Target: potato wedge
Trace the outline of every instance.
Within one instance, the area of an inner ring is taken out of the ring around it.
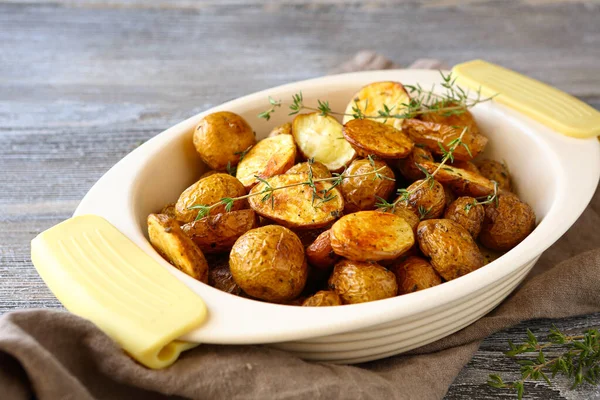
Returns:
[[[378,198],[388,199],[394,190],[395,186],[395,175],[389,166],[382,160],[373,160],[371,166],[371,161],[364,159],[359,159],[353,161],[343,174],[346,176],[357,175],[343,180],[340,186],[340,189],[344,197],[345,209],[345,213],[375,209]],[[384,178],[378,179],[375,174],[365,175],[377,171]]]
[[[284,134],[291,135],[292,133],[292,124],[288,122],[288,123],[283,124],[276,127],[272,129],[268,136],[269,137],[271,137]]]
[[[441,156],[444,155],[439,144],[443,145],[446,150],[450,148],[450,143],[461,135],[463,128],[459,126],[442,124],[414,119],[404,119],[402,125],[402,131],[416,143],[425,145],[433,154]],[[454,159],[459,160],[467,161],[471,160],[483,151],[488,141],[486,137],[478,133],[468,130],[464,135],[462,141],[469,147],[470,153],[462,146],[458,146],[454,152]]]
[[[435,180],[449,187],[452,191],[461,196],[482,197],[487,196],[494,193],[494,184],[488,179],[480,175],[461,169],[444,165],[435,176]],[[439,163],[423,163],[422,165],[431,175],[437,168]]]
[[[411,256],[392,266],[391,271],[395,273],[398,286],[398,295],[406,294],[429,288],[441,284],[442,280],[430,263],[422,257]]]
[[[432,265],[440,276],[448,281],[457,278],[475,270],[484,265],[484,259],[477,245],[472,237],[466,229],[454,221],[447,219],[432,219],[420,222],[417,232],[419,246],[424,255],[430,258]]]
[[[399,159],[407,157],[411,152],[414,145],[411,139],[407,135],[391,126],[382,123],[367,119],[353,119],[346,123],[343,128],[343,135],[356,151],[359,156],[366,157],[369,155],[375,155],[383,159]]]
[[[229,267],[229,254],[221,254],[217,255],[210,255],[206,257],[209,265],[208,281],[209,285],[223,291],[234,295],[238,295],[242,294],[242,289],[235,283]]]
[[[425,177],[424,173],[418,168],[416,164],[420,164],[424,162],[433,162],[435,161],[430,151],[426,148],[422,146],[415,146],[411,152],[406,158],[398,160],[397,164],[398,168],[403,176],[409,180],[413,181],[421,179]]]
[[[246,191],[241,182],[231,175],[222,173],[216,173],[201,179],[186,189],[180,196],[175,206],[175,215],[177,220],[182,223],[188,223],[194,221],[198,214],[198,210],[189,208],[195,205],[212,205],[227,197],[231,198],[245,195]],[[244,200],[234,202],[232,211],[242,209],[247,207],[247,202]],[[220,205],[211,210],[212,215],[226,212],[224,205]]]
[[[365,116],[378,116],[380,111],[384,110],[385,105],[395,114],[401,114],[406,111],[406,106],[410,101],[410,96],[402,84],[398,82],[388,81],[381,82],[375,82],[365,86],[357,92],[347,106],[343,122],[344,125],[355,117],[351,116],[356,113],[354,109],[358,108]],[[398,127],[398,123],[402,121],[398,119],[390,118],[386,120],[382,119],[377,119],[377,121],[383,122],[388,125]]]
[[[498,184],[498,188],[510,192],[512,189],[510,174],[508,168],[504,164],[494,160],[488,159],[484,159],[479,164],[479,171],[481,175],[490,180],[496,181]]]
[[[498,251],[508,251],[525,239],[535,228],[536,224],[536,216],[534,211],[527,203],[523,202],[515,195],[509,192],[498,195],[498,205],[494,202],[484,206],[485,210],[485,216],[482,229],[479,238],[482,244],[487,248]]]
[[[330,200],[324,201],[317,198],[313,199],[313,190],[307,185],[302,183],[308,180],[308,173],[286,174],[276,176],[265,180],[272,188],[295,185],[284,189],[274,190],[270,194],[266,183],[262,182],[253,187],[250,194],[257,194],[249,198],[250,207],[262,216],[290,228],[314,229],[326,226],[338,218],[342,213],[344,206],[343,197],[338,189],[334,188],[329,192]],[[322,192],[330,189],[332,185],[328,182],[316,182],[315,186],[318,194],[322,196]]]
[[[202,160],[212,169],[221,171],[225,171],[228,166],[235,167],[238,163],[240,158],[240,154],[256,143],[255,135],[249,124],[240,116],[232,112],[222,111],[205,116],[199,123],[194,131],[193,140],[194,145]]]
[[[308,173],[311,167],[312,168],[313,178],[317,179],[322,178],[331,178],[332,176],[331,172],[325,165],[320,162],[315,161],[311,163],[307,162],[299,163],[295,165],[285,173],[289,174]]]
[[[176,221],[168,216],[163,214],[150,214],[147,219],[148,233],[150,241],[153,246],[164,258],[181,271],[198,280],[207,283],[208,281],[208,264],[201,250],[194,244],[190,238],[185,235]]]
[[[342,305],[341,299],[337,293],[333,291],[327,290],[319,291],[310,297],[303,301],[302,306],[305,307],[312,307],[335,306]]]
[[[248,190],[258,182],[257,176],[263,179],[284,173],[294,165],[296,157],[296,147],[292,135],[278,135],[278,136],[267,138],[260,141],[254,146],[249,151],[239,163],[236,173],[236,177],[244,186]]]
[[[361,211],[343,217],[334,223],[330,231],[330,237],[331,245],[335,253],[350,260],[361,261],[375,261],[393,259],[398,257],[408,250],[414,243],[414,234],[412,228],[403,218],[391,213],[387,213],[379,211]]]
[[[397,295],[397,284],[395,275],[380,265],[376,263],[346,260],[342,260],[335,266],[332,274],[328,282],[329,288],[338,294],[344,304],[354,304],[378,300],[393,297]]]
[[[471,235],[475,239],[477,238],[481,230],[485,214],[484,207],[480,204],[475,204],[476,199],[468,196],[464,196],[458,198],[448,206],[444,214],[444,218],[452,220],[464,227]]]
[[[255,212],[250,209],[241,210],[212,215],[203,218],[186,224],[182,226],[183,232],[194,241],[195,244],[206,254],[228,252],[240,236],[251,229],[258,227],[258,220]]]
[[[342,126],[336,119],[331,116],[323,116],[316,112],[314,113],[297,115],[294,119],[292,125],[292,134],[299,150],[305,158],[314,160],[323,164],[331,171],[337,171],[341,170],[351,162],[356,156],[356,152],[343,136],[342,131]]]
[[[333,250],[330,239],[330,231],[328,230],[319,235],[314,241],[314,242],[307,247],[305,252],[309,264],[314,267],[325,270],[329,270],[339,259],[339,257]]]

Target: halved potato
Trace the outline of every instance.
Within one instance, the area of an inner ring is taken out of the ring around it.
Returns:
[[[341,299],[337,293],[333,291],[326,290],[322,290],[313,295],[302,302],[302,307],[312,307],[335,306],[342,305]]]
[[[448,186],[457,194],[462,196],[481,197],[487,196],[494,193],[494,185],[492,181],[480,175],[461,169],[445,165],[435,174],[435,179],[443,184]],[[439,165],[438,163],[423,163],[422,166],[431,174],[436,170]]]
[[[163,214],[150,214],[147,219],[149,239],[154,248],[169,262],[181,271],[198,280],[207,283],[208,279],[208,264],[201,250],[194,244],[190,238],[185,235],[176,221],[168,216]]]
[[[402,84],[398,82],[389,81],[375,82],[365,86],[357,92],[347,106],[343,122],[344,124],[355,118],[351,115],[356,114],[354,108],[360,109],[365,116],[378,116],[380,111],[384,111],[384,106],[387,106],[393,114],[403,114],[407,110],[407,105],[410,101],[410,96]],[[393,118],[383,119],[380,118],[376,120],[385,124],[398,127],[401,120]]]
[[[323,163],[315,161],[311,163],[307,162],[299,163],[295,165],[285,173],[289,174],[308,173],[310,168],[312,168],[313,178],[317,179],[320,178],[331,178],[332,176],[330,171]]]
[[[411,226],[401,217],[394,214],[378,211],[361,211],[343,217],[334,224],[330,231],[330,237],[331,245],[335,253],[350,260],[361,261],[375,261],[393,259],[398,257],[408,250],[414,243],[414,234]]]
[[[339,259],[339,257],[333,250],[330,239],[330,231],[328,230],[319,235],[306,249],[305,253],[309,264],[314,267],[325,270],[329,270]]]
[[[218,202],[223,198],[232,198],[242,196],[246,194],[246,190],[240,181],[231,175],[223,173],[213,174],[201,179],[186,189],[180,196],[175,206],[175,215],[177,220],[182,223],[193,222],[198,214],[198,209],[190,209],[190,207],[197,205],[212,205]],[[231,211],[242,209],[247,207],[247,200],[234,201]],[[220,205],[211,210],[211,214],[225,213],[225,205]]]
[[[383,160],[376,160],[358,159],[353,161],[343,174],[347,177],[341,182],[340,189],[344,197],[345,207],[345,212],[349,213],[358,211],[375,209],[378,198],[388,199],[395,187],[395,176],[391,168]],[[385,178],[379,179],[373,172],[378,170],[380,175]]]
[[[395,275],[377,263],[347,260],[343,260],[335,265],[334,270],[328,282],[329,288],[337,293],[344,304],[354,304],[378,300],[396,296],[398,288]]]
[[[441,284],[442,280],[430,263],[422,257],[415,256],[411,256],[393,265],[391,269],[396,276],[399,294],[405,294],[414,292],[432,287]]]
[[[291,135],[292,133],[292,126],[290,122],[283,124],[276,127],[269,133],[268,137],[271,137],[284,134]]]
[[[343,135],[356,151],[358,155],[365,157],[369,155],[375,155],[384,159],[398,159],[407,157],[411,153],[414,143],[402,132],[389,125],[367,119],[353,119],[345,124],[343,128]]]
[[[257,176],[263,179],[284,173],[293,166],[296,158],[296,147],[293,139],[291,135],[279,135],[261,140],[254,146],[249,151],[239,163],[236,174],[237,179],[243,184],[246,189],[249,189],[258,182]]]
[[[260,215],[289,228],[295,228],[312,229],[326,226],[340,216],[344,207],[343,197],[337,188],[332,188],[328,193],[330,200],[324,201],[316,197],[313,200],[313,190],[306,184],[308,177],[308,173],[282,174],[265,180],[273,189],[285,186],[291,186],[284,189],[270,191],[266,183],[262,182],[253,187],[249,194],[256,194],[249,198],[250,206]],[[333,186],[328,182],[316,182],[315,186],[318,196],[323,196],[323,192],[328,190]]]
[[[352,146],[347,142],[342,133],[342,126],[336,119],[331,116],[323,116],[316,112],[314,113],[297,115],[293,120],[292,129],[292,134],[297,145],[300,151],[305,158],[323,163],[330,171],[339,171],[349,164],[355,158],[356,153]]]
[[[253,210],[247,209],[206,216],[199,220],[188,223],[182,226],[183,232],[194,241],[195,244],[205,253],[220,253],[229,251],[237,239],[243,234],[249,230],[258,227],[258,222],[256,214]]]

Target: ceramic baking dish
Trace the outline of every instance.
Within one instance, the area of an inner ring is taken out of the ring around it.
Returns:
[[[242,115],[253,127],[259,140],[264,138],[272,127],[290,120],[284,110],[275,113],[270,121],[257,118],[258,113],[268,108],[268,96],[286,100],[301,90],[306,104],[316,103],[317,99],[328,99],[333,110],[342,110],[360,87],[371,82],[389,80],[429,87],[440,82],[440,73],[427,70],[389,70],[329,76],[281,86],[234,100],[194,116],[168,129],[142,145],[119,162],[94,185],[76,210],[75,215],[92,214],[102,216],[205,301],[209,316],[202,326],[184,335],[181,339],[192,342],[226,344],[265,344],[292,352],[307,359],[340,363],[358,363],[396,354],[431,342],[465,327],[493,309],[522,281],[542,253],[568,230],[588,204],[596,188],[600,174],[600,146],[596,138],[578,139],[563,136],[513,110],[493,102],[478,105],[471,110],[481,130],[491,140],[483,156],[504,160],[511,169],[515,187],[521,198],[532,206],[538,218],[538,227],[522,243],[500,258],[476,271],[457,279],[423,291],[375,302],[337,307],[300,307],[279,305],[250,300],[225,293],[193,279],[176,269],[158,255],[147,240],[146,217],[167,203],[175,201],[183,190],[198,179],[205,169],[192,145],[192,134],[195,126],[203,116],[223,109]]]

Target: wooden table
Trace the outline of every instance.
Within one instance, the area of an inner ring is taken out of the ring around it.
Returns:
[[[28,242],[41,231],[69,217],[84,194],[101,175],[136,146],[184,118],[232,98],[280,84],[326,74],[361,49],[375,49],[404,66],[421,57],[435,57],[452,64],[480,56],[551,83],[600,109],[600,4],[594,1],[540,0],[497,2],[472,0],[465,6],[454,0],[396,3],[389,1],[296,0],[264,2],[249,0],[206,1],[200,4],[192,1],[94,0],[84,2],[15,0],[0,4],[0,312],[36,307],[57,308],[61,306],[47,289],[31,265]],[[485,384],[488,373],[498,371],[509,377],[516,377],[519,369],[502,355],[508,339],[521,340],[527,326],[541,334],[548,331],[551,321],[536,321],[518,326],[489,337],[449,390],[447,399],[496,398],[510,394],[492,389]],[[531,398],[548,399],[600,398],[600,389],[585,387],[573,393],[563,379],[554,388],[542,383],[526,385]],[[600,324],[600,314],[554,321],[559,328],[580,330]]]

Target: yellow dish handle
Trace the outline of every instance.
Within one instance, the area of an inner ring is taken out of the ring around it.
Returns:
[[[39,274],[51,290],[69,311],[91,321],[112,338],[131,356],[145,366],[156,369],[167,367],[176,361],[181,352],[198,345],[176,340],[180,336],[199,326],[207,318],[207,310],[203,300],[106,220],[96,215],[84,215],[69,219],[39,234],[31,243],[32,260]]]

